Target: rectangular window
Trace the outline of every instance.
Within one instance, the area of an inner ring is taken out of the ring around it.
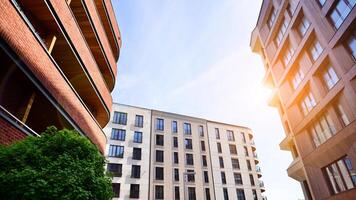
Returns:
[[[220,139],[219,129],[217,128],[215,128],[215,133],[216,139]]]
[[[354,6],[356,2],[355,0],[338,0],[338,1],[329,14],[329,16],[328,16],[333,25],[334,25],[335,29],[339,29],[339,28],[342,24],[351,11]]]
[[[348,157],[344,157],[335,162],[330,164],[323,169],[326,178],[329,184],[332,189],[332,193],[335,194],[354,188],[356,184],[356,176],[353,172],[353,169],[351,161]]]
[[[297,89],[297,88],[300,84],[304,78],[304,74],[300,67],[297,68],[299,69],[296,69],[292,75],[292,83],[291,81],[294,90]]]
[[[252,169],[250,160],[246,160],[248,170],[251,171]]]
[[[198,128],[199,135],[202,137],[204,137],[204,128],[201,124]]]
[[[158,118],[156,118],[156,130],[160,131],[164,131],[164,119]]]
[[[139,184],[131,184],[130,187],[130,198],[137,199],[139,198],[140,186]]]
[[[132,165],[131,176],[131,178],[140,178],[140,166],[138,165]]]
[[[223,157],[219,156],[219,160],[220,168],[224,168],[224,164]]]
[[[236,189],[237,197],[238,200],[246,200],[245,196],[244,189]]]
[[[162,135],[156,135],[156,145],[161,146],[165,145],[164,144],[164,136]]]
[[[234,132],[230,130],[227,130],[226,132],[228,141],[235,141]]]
[[[352,56],[354,59],[355,61],[356,59],[356,39],[354,31],[353,33],[349,38],[347,41],[347,46],[352,55]]]
[[[329,90],[337,83],[339,79],[336,73],[333,68],[334,67],[328,66],[327,69],[324,70],[322,74],[323,79],[326,85]]]
[[[325,113],[315,121],[313,123],[310,128],[311,130],[312,137],[315,145],[318,146],[323,143],[334,135],[336,131],[334,127],[335,127],[333,123],[333,122],[328,114],[329,113]]]
[[[248,157],[249,155],[248,149],[245,145],[244,147],[245,155],[246,156]]]
[[[341,122],[343,127],[346,127],[349,123],[350,125],[350,121],[349,118],[346,113],[343,107],[339,102],[335,107],[335,108],[337,115],[338,118]]]
[[[201,151],[206,151],[205,144],[205,142],[203,141],[201,141]]]
[[[302,98],[300,105],[305,116],[316,106],[316,102],[312,93],[310,91],[303,97],[305,98]]]
[[[179,181],[179,169],[174,169],[174,181]]]
[[[249,175],[250,181],[251,186],[255,186],[255,183],[254,178],[252,174]]]
[[[120,183],[112,183],[113,193],[114,193],[114,197],[118,197],[116,198],[120,197]]]
[[[323,49],[319,42],[319,40],[318,42],[317,40],[313,42],[309,49],[309,52],[311,56],[312,60],[313,61],[315,62],[319,57],[323,51]]]
[[[192,200],[196,200],[196,196],[195,187],[188,187],[188,196],[189,198],[187,199]]]
[[[234,178],[235,184],[239,185],[243,185],[243,183],[241,173],[234,173]]]
[[[160,150],[156,150],[156,162],[164,162],[164,151]]]
[[[186,154],[186,165],[194,165],[193,154]]]
[[[294,49],[289,45],[287,45],[284,51],[283,56],[283,63],[285,67],[289,64],[290,60],[291,60],[294,53]]]
[[[184,123],[184,128],[183,126],[184,130],[184,134],[191,135],[191,124],[189,123]]]
[[[186,149],[193,149],[192,140],[193,139],[186,139],[184,140],[185,148]]]
[[[301,20],[298,26],[298,31],[301,37],[304,37],[307,31],[310,26],[310,23],[308,19],[304,16]]]
[[[124,125],[128,124],[127,123],[127,113],[120,112],[116,112],[115,110],[113,118],[113,123]]]
[[[222,184],[226,184],[226,177],[225,172],[221,172],[221,176]]]
[[[220,144],[218,141],[217,146],[218,153],[222,153],[221,142]]]
[[[133,142],[136,143],[142,143],[142,132],[135,131],[134,133],[134,137]]]
[[[123,158],[124,152],[124,148],[123,146],[115,145],[110,145],[109,148],[109,152],[108,156],[110,157],[114,157]]]
[[[209,188],[205,188],[205,194],[206,200],[211,200],[210,193],[210,189]]]
[[[229,144],[230,154],[237,155],[237,150],[235,145]]]
[[[244,132],[241,132],[241,135],[243,143],[246,143],[246,138]]]
[[[180,200],[180,191],[179,186],[175,186],[174,188],[174,192],[175,200]]]
[[[236,158],[231,158],[232,165],[233,169],[240,169],[239,160]]]
[[[255,189],[252,190],[253,196],[253,200],[258,200],[257,193]]]
[[[190,182],[195,182],[195,179],[194,170],[187,170],[187,181]]]
[[[224,200],[229,200],[228,188],[227,190],[227,188],[223,188],[223,190]]]
[[[207,167],[207,160],[205,155],[202,155],[202,163],[203,167]]]
[[[164,187],[159,185],[156,185],[155,188],[155,199],[161,199],[159,200],[164,199]]]
[[[291,16],[293,16],[298,4],[297,1],[293,0],[291,0],[288,6],[288,12],[291,18],[293,17]]]
[[[178,164],[179,162],[178,152],[174,152],[173,156],[173,160],[174,164]]]
[[[141,148],[138,148],[134,147],[133,150],[133,154],[132,159],[135,160],[141,160],[141,156],[142,152],[141,154]]]
[[[143,125],[143,116],[141,115],[136,115],[135,118],[135,126],[137,127],[141,127],[142,129]]]
[[[155,170],[155,179],[158,180],[164,180],[164,168],[162,167],[156,167]]]
[[[172,121],[172,133],[177,133],[178,132],[178,128],[177,121]]]
[[[268,27],[271,28],[273,25],[276,18],[277,12],[278,11],[274,8],[272,8],[270,15],[267,22]]]
[[[285,35],[289,22],[285,17],[283,21],[283,22],[280,27],[276,37],[275,40],[276,45],[279,46],[282,40],[284,35]]]
[[[204,182],[207,183],[209,183],[209,180],[208,171],[204,171],[203,174],[204,178]]]
[[[126,130],[113,128],[111,134],[111,138],[109,139],[116,140],[125,141]]]
[[[107,167],[107,171],[111,173],[113,173],[111,174],[115,177],[121,177],[122,175],[122,164],[110,163],[108,163]]]
[[[173,137],[173,146],[174,148],[178,148],[178,138],[177,137]]]

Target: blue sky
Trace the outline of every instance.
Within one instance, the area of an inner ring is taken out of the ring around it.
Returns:
[[[261,58],[251,52],[249,45],[250,35],[256,23],[261,3],[261,0],[149,0],[114,0],[113,4],[121,31],[123,43],[118,64],[118,76],[113,95],[114,101],[122,103],[200,117],[218,121],[248,126],[254,131],[256,145],[266,189],[265,195],[271,200],[297,200],[303,197],[299,183],[288,177],[286,170],[292,159],[289,152],[279,150],[279,142],[285,137],[277,109],[268,107],[267,100],[271,91],[262,86],[261,81],[264,75],[264,69]]]

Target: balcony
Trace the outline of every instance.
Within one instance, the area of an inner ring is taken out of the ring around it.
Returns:
[[[259,182],[259,186],[261,190],[261,192],[265,192],[265,188],[264,183],[261,179]]]
[[[258,157],[256,152],[253,152],[253,155],[256,166],[259,162]]]
[[[262,177],[262,175],[261,168],[258,166],[256,166],[256,170],[258,177],[258,178]]]
[[[252,139],[250,142],[251,147],[253,152],[256,150],[256,146],[254,141]]]
[[[291,151],[290,150],[290,145],[292,141],[292,138],[291,133],[287,133],[287,136],[281,141],[279,145],[281,150]]]
[[[303,165],[301,160],[300,157],[298,157],[293,160],[293,161],[289,166],[287,170],[288,176],[289,176],[294,179],[301,182],[306,179],[303,169]]]

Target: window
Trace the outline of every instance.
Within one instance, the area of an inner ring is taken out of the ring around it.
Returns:
[[[125,139],[126,131],[122,129],[117,129],[113,128],[111,134],[111,138],[109,139],[116,140],[125,141]]]
[[[246,200],[244,190],[242,189],[236,189],[237,196],[238,200]]]
[[[221,142],[220,144],[218,141],[217,146],[218,153],[222,153]]]
[[[228,189],[227,188],[223,188],[223,190],[224,200],[229,200]]]
[[[324,115],[323,115],[316,120],[311,126],[311,132],[313,140],[315,145],[318,146],[323,143],[335,134],[336,130],[335,131],[334,125],[328,113],[324,113]]]
[[[135,120],[135,126],[138,127],[143,127],[143,116],[141,115],[136,115]]]
[[[332,67],[330,66],[328,66],[326,70],[323,71],[322,76],[324,81],[326,85],[329,90],[337,83],[339,79],[336,73]]]
[[[174,164],[178,164],[179,163],[178,152],[174,152],[173,156],[173,160]]]
[[[138,165],[132,165],[131,176],[131,178],[140,178],[140,166]]]
[[[138,199],[139,198],[140,186],[139,184],[131,184],[130,187],[130,198]]]
[[[352,0],[339,0],[332,10],[329,15],[329,18],[332,23],[337,30],[341,25],[351,11],[354,6],[356,2],[356,1]]]
[[[128,124],[127,123],[127,113],[120,112],[116,112],[115,110],[113,118],[113,123],[124,125]]]
[[[287,66],[289,63],[294,53],[294,49],[289,45],[287,45],[284,51],[283,56],[283,62],[284,66]]]
[[[240,173],[234,173],[234,176],[235,184],[242,185],[243,184],[242,177]]]
[[[301,20],[298,26],[298,31],[301,37],[305,36],[305,35],[307,31],[310,26],[310,23],[308,19],[304,16]]]
[[[204,137],[204,129],[202,125],[201,124],[198,128],[199,135],[202,137]]]
[[[164,136],[162,135],[156,135],[156,145],[161,146],[165,145],[164,144]]]
[[[205,155],[202,155],[202,161],[203,167],[206,167],[207,165],[207,160]]]
[[[164,187],[159,185],[156,185],[155,188],[155,199],[163,199],[164,197]]]
[[[183,126],[184,130],[184,134],[191,135],[191,124],[189,123],[184,123],[184,128]]]
[[[249,154],[248,150],[246,146],[244,146],[245,156],[249,156]]]
[[[114,191],[114,197],[120,197],[120,183],[112,183],[113,193]]]
[[[230,144],[229,147],[230,151],[230,155],[231,154],[237,155],[237,150],[235,145]]]
[[[241,132],[242,141],[245,143],[246,143],[246,138],[244,132]]]
[[[142,143],[142,132],[135,131],[134,134],[134,138],[133,142],[136,143]]]
[[[174,169],[174,181],[179,181],[179,169]]]
[[[180,193],[179,186],[175,186],[174,188],[174,192],[175,200],[180,200]]]
[[[188,187],[188,196],[189,198],[187,199],[192,200],[196,200],[196,196],[195,187]]]
[[[173,137],[173,146],[174,148],[178,148],[178,138],[177,137]]]
[[[226,132],[228,141],[235,141],[234,132],[230,130],[227,130]]]
[[[194,165],[193,156],[193,154],[186,154],[186,165]]]
[[[209,180],[208,171],[204,171],[203,174],[204,178],[204,182],[207,183],[209,183]]]
[[[332,193],[335,194],[354,188],[356,183],[355,180],[356,178],[353,172],[353,169],[351,161],[348,157],[344,157],[333,163],[332,163],[324,168],[325,177],[327,180],[329,184],[332,189]]]
[[[224,168],[224,164],[223,157],[219,156],[219,160],[220,168]]]
[[[352,55],[355,60],[356,58],[356,40],[355,33],[353,33],[347,41],[347,44],[348,48]]]
[[[122,175],[122,164],[110,163],[108,163],[107,167],[107,171],[111,173],[113,173],[111,174],[115,177],[121,177]]]
[[[203,141],[201,141],[201,151],[206,151],[205,144],[205,142]]]
[[[156,162],[164,162],[164,151],[160,150],[156,150]]]
[[[138,148],[134,147],[133,150],[133,154],[132,159],[135,160],[141,160],[141,148]]]
[[[156,118],[156,130],[160,131],[164,131],[164,120],[160,118]]]
[[[285,17],[283,21],[283,22],[280,27],[277,35],[275,39],[275,42],[277,46],[279,46],[283,38],[283,37],[285,34],[289,23]]]
[[[310,47],[310,54],[312,58],[313,61],[315,62],[321,54],[323,50],[323,49],[319,42],[318,41],[314,41]]]
[[[222,184],[226,184],[226,177],[225,172],[221,172],[221,176]]]
[[[155,179],[158,180],[164,180],[164,168],[162,167],[156,167],[155,170]]]
[[[114,157],[123,158],[124,152],[124,147],[122,146],[114,145],[110,145],[109,148],[109,152],[108,156],[110,157]]]
[[[257,193],[255,189],[252,189],[253,196],[253,200],[258,200]]]
[[[273,25],[276,18],[277,12],[278,11],[274,8],[272,8],[271,13],[268,19],[267,24],[270,29]]]
[[[190,182],[195,182],[195,179],[194,170],[187,170],[187,181]]]
[[[291,84],[292,82],[293,89],[297,89],[297,88],[300,84],[304,78],[304,74],[300,67],[298,67],[298,68],[292,75],[292,80]]]
[[[210,193],[210,189],[209,188],[205,188],[205,194],[206,200],[211,200]]]
[[[341,122],[343,127],[346,127],[349,123],[350,125],[350,121],[343,107],[339,102],[335,107],[337,108],[335,108],[337,115],[338,118]]]
[[[236,158],[231,158],[232,165],[233,169],[240,169],[239,160]]]
[[[252,169],[250,160],[246,160],[247,166],[249,171],[250,170],[251,172]]]
[[[193,149],[192,140],[193,139],[186,139],[184,140],[185,148],[186,149]]]
[[[217,128],[215,128],[215,133],[216,139],[220,139],[219,129]]]
[[[326,0],[318,0],[320,5],[323,6],[325,4]]]
[[[250,182],[251,186],[254,186],[255,184],[254,178],[252,174],[250,174],[249,177],[250,178]]]
[[[172,121],[172,133],[177,133],[178,131],[177,121]]]
[[[316,106],[316,103],[313,95],[310,91],[306,94],[308,95],[305,95],[300,104],[302,109],[305,116]]]
[[[296,9],[298,4],[297,5],[297,1],[293,0],[291,0],[288,6],[288,10],[289,14],[291,17],[291,19]]]

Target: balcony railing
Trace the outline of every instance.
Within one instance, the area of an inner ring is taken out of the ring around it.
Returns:
[[[258,166],[256,166],[256,172],[261,172],[261,168]]]
[[[261,181],[260,180],[259,185],[262,189],[263,188],[265,187],[264,184],[264,183],[265,182]]]
[[[258,157],[256,152],[254,152],[253,155],[254,158],[258,159]]]

